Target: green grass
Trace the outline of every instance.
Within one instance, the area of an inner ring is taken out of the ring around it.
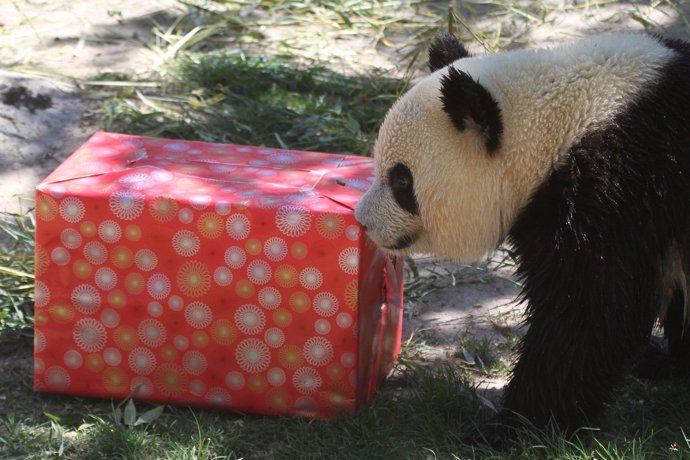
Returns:
[[[477,395],[475,380],[508,373],[504,361],[519,338],[502,315],[491,319],[501,340],[473,339],[469,332],[456,344],[468,353],[449,357],[447,366],[427,361],[424,353],[434,346],[419,332],[405,345],[397,372],[384,386],[369,406],[354,414],[329,421],[267,417],[166,406],[158,416],[159,407],[136,402],[134,415],[123,401],[96,400],[37,393],[32,390],[32,327],[33,220],[24,216],[4,216],[0,228],[0,459],[241,459],[377,459],[685,459],[690,458],[690,381],[678,381],[653,384],[628,379],[609,409],[601,431],[584,431],[572,442],[555,432],[527,432],[506,452],[464,445],[460,435],[476,422],[492,417],[491,405]],[[169,28],[157,27],[150,46],[158,58],[145,73],[102,74],[79,84],[101,105],[98,115],[102,129],[160,136],[345,153],[369,154],[380,120],[395,99],[408,87],[411,77],[420,73],[427,44],[438,30],[446,27],[448,3],[422,0],[321,0],[313,3],[290,0],[244,1],[184,0],[192,8]],[[646,2],[628,2],[613,13],[602,14],[613,2],[605,0],[582,2],[467,1],[455,2],[454,30],[466,41],[489,52],[532,44],[531,30],[554,22],[563,13],[598,19],[605,28],[629,17],[646,28],[656,29]],[[493,281],[515,263],[504,250],[481,266],[450,266],[434,262],[409,264],[406,291],[408,314],[414,315],[414,303],[436,289]],[[653,7],[680,12],[687,2],[655,1]],[[382,55],[392,64],[384,70],[375,68],[372,57]],[[486,366],[467,366],[467,358],[479,356]],[[145,423],[135,424],[137,417],[152,414]]]
[[[32,326],[33,306],[33,218],[31,214],[24,216],[12,214],[6,214],[0,217],[0,344],[2,344],[3,336],[2,331],[21,331]]]
[[[104,127],[108,130],[167,137],[344,153],[368,154],[380,121],[405,85],[404,81],[384,77],[375,71],[366,75],[344,76],[319,65],[302,66],[283,58],[249,58],[230,51],[188,55],[172,65],[158,94],[125,91],[109,102],[101,113]]]

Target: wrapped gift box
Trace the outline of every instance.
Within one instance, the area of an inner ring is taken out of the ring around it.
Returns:
[[[351,410],[369,399],[398,356],[401,328],[401,263],[381,253],[365,236],[353,215],[354,205],[370,183],[374,171],[371,158],[151,138],[100,132],[83,145],[36,188],[36,258],[34,386],[36,390],[85,396],[122,398],[132,394],[137,399],[269,414],[293,414],[326,418],[341,410]]]

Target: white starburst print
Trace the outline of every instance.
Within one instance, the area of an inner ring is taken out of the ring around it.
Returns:
[[[80,352],[76,350],[68,350],[64,355],[63,359],[65,364],[68,368],[75,369],[80,368],[83,364],[83,358]]]
[[[360,237],[360,232],[361,234],[360,227],[357,225],[351,225],[346,228],[345,233],[347,239],[351,241],[357,241]]]
[[[112,244],[118,242],[122,235],[122,231],[120,225],[114,221],[110,220],[105,220],[99,224],[98,229],[98,235],[104,242]]]
[[[207,328],[211,324],[213,317],[211,308],[203,302],[196,301],[186,305],[184,314],[185,319],[189,325],[197,329]]]
[[[258,296],[259,304],[264,308],[269,310],[273,310],[277,308],[281,303],[282,297],[280,293],[276,288],[272,287],[263,287],[259,292]]]
[[[102,311],[100,317],[102,322],[106,327],[110,328],[114,328],[118,326],[120,322],[120,317],[116,310],[111,308],[107,308]]]
[[[327,317],[333,316],[338,310],[338,301],[337,297],[333,294],[329,292],[320,292],[314,297],[313,301],[313,305],[314,309],[320,316]]]
[[[61,247],[55,247],[51,252],[51,259],[55,264],[63,266],[68,264],[71,258],[69,252],[65,248]]]
[[[226,375],[225,380],[226,384],[230,389],[235,390],[240,390],[244,388],[245,384],[245,379],[243,374],[239,372],[235,371],[231,371]]]
[[[51,295],[49,287],[44,282],[40,281],[36,281],[35,284],[34,296],[34,300],[36,308],[42,308],[47,306],[50,301]]]
[[[166,298],[170,294],[171,288],[171,282],[167,276],[158,272],[150,277],[147,283],[147,291],[152,298],[159,300]]]
[[[190,393],[196,396],[201,396],[205,393],[206,389],[206,385],[203,381],[199,380],[192,380],[189,384],[189,389]]]
[[[108,257],[108,253],[106,247],[102,243],[95,241],[91,241],[84,246],[83,251],[84,256],[89,263],[96,265],[102,264],[106,261]]]
[[[156,369],[156,362],[157,364],[156,356],[152,351],[145,347],[138,347],[129,352],[129,356],[127,358],[127,363],[134,373],[138,375],[148,375]]]
[[[293,385],[298,392],[305,395],[310,395],[316,393],[322,385],[322,379],[319,373],[315,369],[307,367],[298,368],[293,375],[292,381]]]
[[[305,289],[311,290],[315,290],[321,287],[323,280],[323,276],[320,270],[314,267],[308,267],[303,269],[300,273],[299,277],[300,283]]]
[[[200,246],[200,238],[194,233],[187,230],[180,230],[174,234],[172,241],[172,245],[175,252],[184,257],[192,257],[198,253]]]
[[[288,251],[288,247],[286,242],[282,238],[274,237],[270,237],[264,244],[264,253],[268,259],[275,262],[283,260],[287,255]]]
[[[71,382],[71,378],[68,372],[63,368],[59,366],[52,366],[47,368],[44,374],[44,379],[47,387],[52,389],[63,390],[69,388]]]
[[[224,267],[219,267],[214,270],[213,277],[214,281],[220,286],[227,286],[231,284],[233,279],[232,272],[228,268]]]
[[[235,269],[239,269],[243,267],[246,262],[246,254],[243,249],[236,246],[232,246],[227,249],[224,254],[224,260],[227,265],[231,268]]]
[[[116,348],[111,347],[105,349],[103,353],[104,362],[110,366],[118,366],[121,362],[122,358],[120,350]]]
[[[155,269],[157,265],[158,261],[157,256],[154,251],[147,249],[141,249],[136,252],[134,259],[135,264],[140,270],[145,271],[151,271]]]
[[[112,213],[117,217],[123,220],[133,220],[139,217],[144,208],[144,196],[140,193],[130,190],[119,190],[110,195],[109,200],[109,206]]]
[[[236,361],[243,371],[254,374],[262,372],[266,370],[270,363],[270,352],[267,345],[259,339],[249,338],[241,341],[238,345],[235,353]]]
[[[358,248],[352,247],[343,250],[339,255],[339,265],[342,270],[346,273],[350,275],[357,275],[359,268],[359,252]]]
[[[265,326],[266,322],[265,316],[262,310],[258,306],[251,304],[246,304],[239,307],[235,313],[234,317],[237,328],[243,333],[249,335],[253,335],[262,331]]]
[[[150,176],[146,174],[140,173],[135,173],[133,174],[129,174],[118,179],[118,183],[127,188],[138,190],[143,190],[149,188],[155,184],[154,180]]]
[[[353,319],[351,315],[349,313],[345,312],[340,312],[336,318],[336,324],[343,329],[351,327],[353,323]]]
[[[137,334],[142,343],[150,347],[159,347],[164,344],[168,333],[163,323],[155,319],[145,319],[138,325]]]
[[[93,353],[102,350],[105,346],[107,337],[105,328],[102,323],[93,318],[83,318],[76,323],[73,329],[73,337],[78,347],[83,350],[89,353]]]
[[[286,375],[284,370],[280,368],[272,368],[267,371],[266,375],[268,383],[274,386],[281,386],[285,383],[286,379]]]
[[[71,228],[67,228],[62,231],[60,235],[60,240],[63,245],[67,248],[73,250],[79,248],[81,245],[83,240],[81,234],[76,230]]]
[[[182,361],[183,367],[189,374],[196,375],[201,375],[206,371],[207,367],[207,360],[203,353],[195,350],[184,352]]]
[[[327,320],[322,318],[322,319],[317,320],[314,325],[314,328],[317,333],[323,335],[327,334],[330,332],[331,328],[330,322]]]
[[[85,207],[81,200],[75,197],[67,197],[60,202],[59,209],[59,213],[62,218],[67,222],[72,223],[76,223],[82,220],[84,216],[85,212]]]
[[[291,237],[299,237],[305,235],[308,231],[311,225],[311,215],[308,209],[300,206],[287,205],[285,206],[281,206],[276,213],[276,225],[280,232]]]
[[[249,281],[256,285],[262,285],[267,283],[271,279],[272,271],[270,265],[266,261],[260,260],[253,260],[247,267],[247,274]]]
[[[264,339],[267,345],[273,348],[278,348],[282,347],[285,342],[285,336],[282,330],[276,327],[267,329],[264,335]]]
[[[47,345],[47,340],[44,334],[40,330],[36,330],[34,333],[34,351],[38,353],[45,351],[45,349]]]
[[[249,219],[245,215],[239,214],[234,214],[229,216],[226,222],[226,229],[230,237],[236,240],[241,240],[246,239],[249,234],[251,229],[251,225]]]
[[[107,291],[113,289],[117,285],[118,277],[115,271],[108,267],[102,267],[97,270],[94,277],[96,285],[101,289]]]
[[[307,340],[304,345],[303,348],[304,357],[309,364],[319,367],[327,364],[332,361],[334,353],[333,345],[326,338],[319,336],[315,336]]]
[[[87,284],[81,284],[74,288],[71,294],[71,301],[76,310],[83,314],[92,314],[98,311],[101,306],[101,298],[99,292],[94,286]]]

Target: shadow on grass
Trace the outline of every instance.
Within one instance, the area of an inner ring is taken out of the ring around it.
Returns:
[[[406,86],[406,81],[389,78],[375,72],[365,75],[343,75],[318,65],[299,65],[281,57],[249,58],[239,53],[224,52],[195,55],[182,59],[169,69],[170,74],[158,91],[146,94],[132,89],[123,90],[101,113],[105,129],[146,135],[305,150],[369,155],[374,138],[385,113]]]

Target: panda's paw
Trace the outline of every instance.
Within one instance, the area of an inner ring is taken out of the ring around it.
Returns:
[[[506,423],[501,415],[497,415],[488,421],[478,425],[465,432],[462,439],[464,444],[475,445],[486,445],[496,449],[503,450],[508,448],[516,438],[517,433],[514,427]]]

